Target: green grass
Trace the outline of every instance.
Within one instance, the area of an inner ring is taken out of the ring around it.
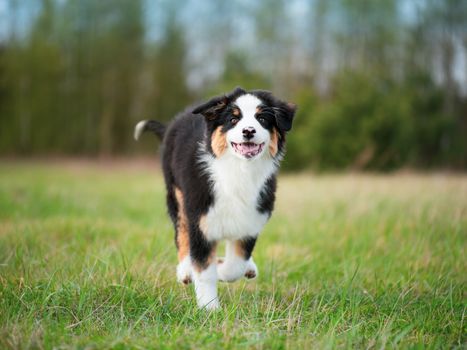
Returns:
[[[162,348],[187,349],[248,348],[271,349],[330,348],[466,348],[466,299],[467,177],[463,175],[426,174],[374,175],[285,175],[280,178],[276,211],[261,236],[254,255],[261,274],[257,280],[220,285],[221,311],[210,314],[196,309],[192,289],[177,284],[175,278],[176,257],[171,224],[165,212],[163,182],[158,168],[131,164],[103,165],[88,163],[4,163],[0,164],[0,348]]]

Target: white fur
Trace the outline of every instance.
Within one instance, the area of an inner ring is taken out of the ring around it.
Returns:
[[[209,310],[219,309],[219,302],[217,292],[217,279],[218,281],[216,264],[212,263],[208,268],[200,272],[196,271],[196,269],[193,269],[193,279],[197,301],[199,307]]]
[[[233,150],[231,142],[240,143],[244,141],[243,134],[243,129],[250,127],[254,128],[256,132],[253,138],[250,141],[258,144],[265,143],[261,154],[255,157],[258,157],[265,153],[268,153],[268,148],[270,140],[270,132],[262,126],[256,118],[257,108],[261,103],[261,100],[255,96],[250,94],[246,94],[241,96],[235,101],[235,105],[240,109],[242,117],[235,127],[227,131],[226,135],[229,151],[236,155],[237,157],[244,158],[244,157]]]
[[[206,216],[205,234],[209,240],[216,241],[222,239],[239,239],[249,236],[254,238],[258,235],[269,218],[268,214],[260,212],[256,209],[260,192],[267,179],[276,171],[277,167],[269,153],[265,153],[251,160],[239,159],[230,152],[225,152],[221,157],[215,158],[205,152],[201,159],[210,178],[214,194],[214,205],[210,207]]]
[[[184,283],[187,279],[191,279],[192,275],[192,264],[190,256],[186,256],[177,266],[177,279],[180,283]]]
[[[247,261],[242,257],[238,256],[235,252],[235,246],[233,242],[227,240],[226,247],[226,255],[222,263],[217,265],[217,271],[219,280],[226,282],[232,282],[244,277],[247,271],[253,271],[257,276],[258,271],[252,257]]]
[[[231,282],[235,281],[244,276],[247,266],[247,261],[242,257],[238,256],[235,252],[235,247],[233,242],[227,240],[226,245],[226,255],[224,259],[223,263],[218,264],[217,269],[219,279],[226,282]]]
[[[251,271],[254,273],[254,278],[258,277],[258,269],[252,257],[251,256],[247,263],[247,267],[245,273]]]
[[[147,122],[148,121],[144,120],[139,122],[138,122],[136,126],[135,125],[134,135],[134,139],[137,140],[138,140],[140,136],[143,132],[145,126]]]

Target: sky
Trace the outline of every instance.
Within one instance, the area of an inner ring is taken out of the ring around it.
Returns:
[[[217,33],[209,33],[210,27],[198,19],[209,18],[209,2],[200,0],[186,0],[180,9],[176,9],[179,24],[186,27],[187,42],[197,44],[188,46],[188,65],[193,65],[199,67],[196,71],[188,69],[187,83],[191,86],[200,85],[202,79],[214,78],[222,72],[223,53],[215,50],[208,39]],[[16,36],[23,37],[27,34],[35,16],[40,12],[41,0],[0,0],[0,42],[7,40],[10,34],[10,28],[15,27]],[[168,18],[168,14],[159,10],[161,2],[170,0],[144,0],[144,11],[146,26],[146,40],[150,43],[158,42],[163,36],[164,23]],[[251,34],[252,30],[251,16],[240,16],[235,18],[234,35],[230,38],[229,45],[246,50],[253,50],[256,44],[255,39]],[[301,33],[301,27],[313,15],[308,11],[307,0],[289,0],[286,15],[296,20],[291,22],[292,28],[286,28],[293,33]],[[454,67],[455,75],[463,93],[467,94],[467,55],[459,39],[456,44],[455,63]],[[405,0],[400,3],[400,11],[407,24],[414,23],[417,18],[417,10],[424,5],[425,0]],[[247,0],[236,0],[235,5],[245,9],[250,8],[252,3]],[[209,65],[200,65],[208,50],[213,63]],[[441,76],[440,71],[441,67],[435,65],[434,69],[435,77]],[[67,0],[57,0],[60,4]],[[327,59],[330,63],[332,68],[332,59]],[[174,4],[180,0],[172,0]],[[16,16],[11,16],[14,11]]]
[[[15,25],[20,34],[23,35],[28,31],[34,17],[38,14],[41,4],[41,0],[0,0],[0,40],[4,40],[8,37],[10,24],[12,20],[11,12],[16,10]],[[151,42],[160,40],[162,35],[160,23],[166,20],[167,15],[158,10],[159,1],[148,0],[144,0],[144,9],[146,21],[146,39]],[[186,0],[180,18],[183,23],[193,23],[192,18],[200,18],[207,9],[208,2],[200,0]],[[288,11],[292,16],[297,17],[296,23],[300,23],[300,17],[308,16],[306,4],[308,0],[291,0],[289,3]],[[424,0],[407,0],[402,2],[402,6],[401,10],[404,16],[409,22],[415,20],[417,6]],[[248,0],[236,0],[237,4],[248,3]],[[57,0],[58,3],[63,3],[67,0]],[[13,7],[16,3],[16,8]]]

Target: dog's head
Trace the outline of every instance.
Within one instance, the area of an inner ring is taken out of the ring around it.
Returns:
[[[205,117],[208,127],[208,149],[217,157],[222,156],[227,151],[242,159],[252,160],[267,156],[275,158],[281,154],[285,143],[285,135],[291,128],[296,108],[294,104],[288,103],[275,98],[269,91],[259,90],[246,91],[240,88],[236,89],[225,95],[215,97],[194,109],[192,113],[201,114]]]

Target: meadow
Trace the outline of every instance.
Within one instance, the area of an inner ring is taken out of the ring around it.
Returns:
[[[260,237],[254,256],[259,269],[257,280],[220,285],[221,311],[210,313],[196,309],[192,287],[178,285],[175,278],[176,257],[172,226],[166,214],[164,187],[160,171],[154,159],[143,162],[30,162],[4,161],[0,163],[0,348],[118,349],[131,348],[176,349],[232,349],[431,348],[466,348],[466,305],[467,260],[465,253],[467,234],[467,175],[440,173],[427,174],[401,173],[385,175],[365,174],[318,175],[309,173],[280,175],[276,210]]]

